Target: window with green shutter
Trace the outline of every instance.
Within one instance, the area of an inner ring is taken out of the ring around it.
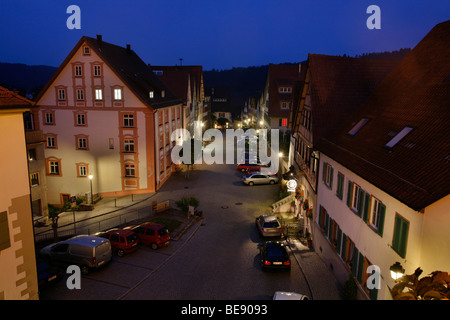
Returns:
[[[353,187],[353,183],[350,181],[348,181],[347,196],[347,205],[350,209],[351,208],[352,194]]]
[[[402,258],[405,258],[406,254],[407,241],[408,235],[409,226],[409,222],[404,219],[398,214],[396,214],[395,218],[394,233],[392,247]]]
[[[344,187],[344,175],[342,173],[338,172],[338,181],[336,195],[338,198],[342,200],[343,199]]]

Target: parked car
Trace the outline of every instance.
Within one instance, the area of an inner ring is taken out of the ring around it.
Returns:
[[[152,249],[157,249],[168,245],[170,241],[170,233],[167,227],[160,224],[150,222],[146,222],[136,226],[132,226],[125,228],[130,230],[134,232],[137,236],[139,238],[139,242],[146,245],[150,245]]]
[[[59,267],[50,265],[47,261],[43,260],[39,255],[36,258],[36,262],[38,282],[38,287],[40,291],[46,288],[50,285],[59,281],[64,276],[63,269]]]
[[[248,167],[245,171],[245,175],[248,175],[254,173],[261,173],[271,175],[276,175],[276,173],[272,171],[265,172],[264,173],[262,168],[257,166],[250,166],[252,167]],[[268,168],[267,170],[269,170]]]
[[[273,300],[310,300],[308,296],[301,294],[293,292],[276,291],[273,297]]]
[[[267,165],[259,163],[260,162],[252,163],[251,163],[247,161],[247,162],[242,163],[238,164],[237,169],[238,170],[242,172],[245,172],[246,169],[250,167],[259,167],[257,168],[267,167]]]
[[[102,237],[107,239],[110,241],[112,250],[114,252],[120,257],[124,256],[127,253],[133,252],[137,250],[138,246],[139,239],[133,231],[124,229],[120,229],[114,228],[116,229],[111,229],[107,231],[94,234],[96,236]]]
[[[66,265],[70,265],[74,264],[79,266],[83,274],[87,274],[90,270],[94,268],[96,269],[108,263],[111,259],[112,254],[111,245],[109,240],[101,237],[89,235],[79,235],[66,240],[55,243],[45,247],[40,250],[41,257],[53,264],[61,263]]]
[[[256,218],[256,219],[255,223],[261,235],[265,237],[278,237],[282,236],[282,228],[280,223],[278,219],[275,215],[261,215]]]
[[[288,253],[283,243],[276,241],[268,241],[260,245],[260,254],[262,267],[263,271],[271,269],[290,270],[291,264],[290,258]]]
[[[279,182],[279,178],[275,175],[273,175],[263,174],[259,172],[255,172],[250,174],[243,177],[243,183],[252,186],[256,184],[274,184]]]

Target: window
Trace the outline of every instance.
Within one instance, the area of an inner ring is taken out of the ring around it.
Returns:
[[[76,125],[79,126],[85,126],[86,124],[86,114],[82,113],[80,114],[76,114]]]
[[[54,112],[45,112],[44,115],[44,120],[46,125],[50,125],[54,124]]]
[[[338,172],[338,179],[336,195],[338,198],[342,200],[343,199],[344,185],[344,175],[342,173]]]
[[[290,93],[292,92],[292,88],[290,87],[280,87],[279,90],[280,93]]]
[[[406,126],[387,143],[386,142],[385,147],[389,148],[393,148],[400,140],[404,138],[407,134],[413,130],[413,128],[411,127]]]
[[[368,221],[369,207],[370,199],[370,195],[365,192],[360,186],[350,181],[348,183],[347,206],[356,214],[360,217],[366,222]]]
[[[2,211],[4,212],[0,212],[0,251],[4,250],[10,247],[11,246],[10,242],[10,238],[8,220],[8,216],[7,211]]]
[[[36,155],[36,149],[32,148],[34,149],[29,149],[28,152],[28,157],[29,161],[32,161],[37,160]]]
[[[134,149],[134,140],[132,139],[125,139],[124,142],[124,151],[127,152],[132,152],[136,151]]]
[[[90,48],[86,46],[84,48],[83,54],[86,55],[90,55]]]
[[[287,126],[287,119],[285,118],[279,120],[279,124],[280,128],[282,126],[285,126],[283,127]]]
[[[56,136],[46,136],[46,147],[49,148],[56,148],[57,145],[56,140]]]
[[[78,89],[76,90],[77,100],[81,101],[84,100],[84,89]]]
[[[78,140],[77,146],[78,144],[78,149],[87,149],[87,138],[80,138],[76,139]]]
[[[149,94],[149,96],[152,100],[154,97],[154,91],[150,91]]]
[[[59,161],[49,161],[49,173],[52,175],[58,175],[60,174]]]
[[[125,164],[125,177],[135,177],[135,165],[133,164]]]
[[[58,100],[63,101],[67,100],[66,99],[66,90],[64,89],[58,89]]]
[[[97,77],[101,76],[101,65],[94,65],[94,76]]]
[[[87,166],[85,165],[78,165],[78,176],[81,177],[87,177]]]
[[[407,221],[398,214],[396,214],[395,218],[394,233],[393,237],[392,248],[403,258],[405,258],[406,254],[407,241],[408,235],[409,226],[409,222]]]
[[[114,100],[122,100],[122,90],[121,88],[118,88],[114,89]]]
[[[366,118],[362,118],[357,124],[353,126],[353,127],[347,134],[351,135],[352,136],[356,134],[368,121],[370,119]]]
[[[284,110],[288,110],[290,105],[290,103],[285,101],[283,102],[281,102],[281,109]]]
[[[81,77],[82,75],[82,66],[80,65],[75,65],[75,76],[77,77]]]
[[[102,89],[95,89],[95,99],[97,100],[101,100],[103,99],[102,95],[103,97],[102,93]]]
[[[383,204],[377,199],[373,197],[372,196],[371,206],[371,210],[370,225],[374,231],[376,231],[381,237],[383,234],[384,220],[385,218],[386,206]]]
[[[123,117],[123,126],[126,127],[134,127],[134,115],[132,114],[124,114]]]
[[[34,186],[38,186],[40,184],[39,173],[40,172],[34,172],[36,173],[31,173],[30,176],[30,183],[32,187]]]
[[[331,189],[332,189],[332,185],[333,177],[334,170],[332,166],[327,163],[324,163],[323,166],[323,182]]]

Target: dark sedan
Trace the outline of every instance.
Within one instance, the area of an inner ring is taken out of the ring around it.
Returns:
[[[262,268],[264,272],[271,269],[290,270],[291,264],[290,258],[285,246],[282,242],[276,241],[268,241],[260,245],[260,253]]]

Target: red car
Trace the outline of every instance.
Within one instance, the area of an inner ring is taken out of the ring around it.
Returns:
[[[142,243],[146,245],[150,245],[152,249],[157,249],[168,245],[170,241],[170,233],[167,227],[156,223],[146,222],[139,225],[127,227],[136,234],[139,239],[140,243]]]
[[[124,229],[110,229],[109,231],[96,233],[95,235],[105,238],[109,240],[111,244],[111,248],[113,252],[116,252],[119,257],[122,257],[124,254],[136,251],[138,246],[139,239],[133,231]]]
[[[255,163],[242,163],[244,164],[240,164],[237,166],[237,170],[242,171],[240,172],[244,172],[249,168],[257,168],[268,167],[267,165]]]
[[[251,166],[253,167],[248,167],[245,171],[245,175],[249,175],[249,174],[257,172],[261,172],[261,167],[257,166]],[[272,175],[277,175],[272,171],[270,171],[265,174]]]

